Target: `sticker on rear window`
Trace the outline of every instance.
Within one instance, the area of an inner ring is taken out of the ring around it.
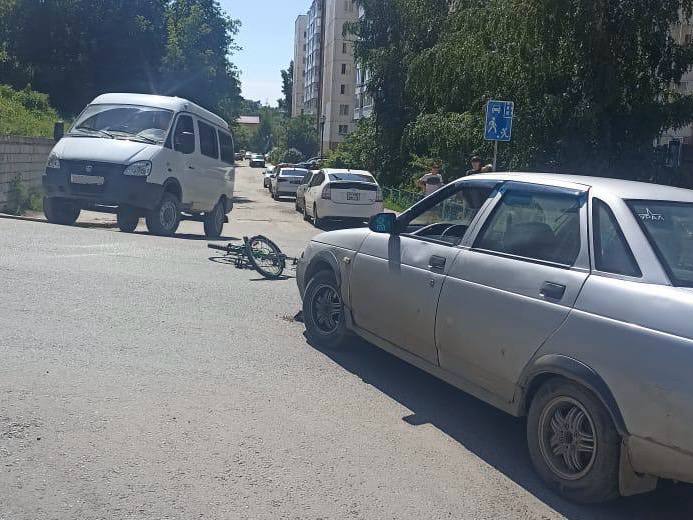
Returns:
[[[657,222],[664,221],[664,216],[660,214],[654,213],[648,208],[646,208],[645,213],[641,213],[638,215],[642,220],[646,221],[650,221]]]

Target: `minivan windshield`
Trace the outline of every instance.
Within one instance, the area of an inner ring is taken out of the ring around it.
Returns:
[[[173,116],[173,111],[159,108],[131,105],[119,105],[99,104],[97,105],[89,105],[83,112],[68,134],[72,136],[85,136],[102,138],[135,140],[155,144],[161,144],[165,141]]]
[[[675,286],[693,287],[693,203],[644,200],[630,200],[628,204],[641,226],[667,272]]]

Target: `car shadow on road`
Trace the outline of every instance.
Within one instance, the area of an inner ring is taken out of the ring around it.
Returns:
[[[533,471],[526,446],[525,421],[510,416],[414,367],[356,337],[346,349],[334,351],[314,347],[335,362],[412,411],[402,419],[412,426],[430,424],[439,429],[552,508],[571,520],[604,519],[626,519],[651,520],[693,518],[693,486],[681,485],[667,485],[650,494],[620,499],[605,505],[591,506],[578,505],[564,500],[549,490]]]
[[[117,228],[117,224],[115,221],[111,222],[81,222],[79,220],[74,224],[66,227],[88,228],[97,229],[110,229]],[[16,220],[54,225],[61,225],[59,224],[51,224],[44,218],[0,213],[0,219]]]
[[[182,240],[196,241],[219,242],[229,242],[240,241],[241,239],[237,237],[229,236],[223,236],[212,239],[204,235],[200,235],[183,233],[177,233],[171,236],[159,236],[159,238],[164,238]],[[152,234],[145,230],[132,232],[131,234],[133,235],[148,236]]]
[[[246,197],[240,196],[235,196],[233,200],[234,204],[247,204],[257,202],[254,200]]]

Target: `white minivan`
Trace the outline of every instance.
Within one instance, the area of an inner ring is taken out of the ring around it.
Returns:
[[[106,94],[98,97],[83,110],[67,134],[62,137],[50,153],[43,181],[45,194],[44,212],[48,222],[71,225],[76,221],[82,209],[116,213],[119,227],[124,232],[133,232],[142,216],[146,219],[147,228],[154,234],[167,236],[175,233],[181,220],[203,221],[205,234],[211,238],[219,237],[232,207],[235,178],[233,137],[228,125],[222,118],[185,99],[143,94]]]

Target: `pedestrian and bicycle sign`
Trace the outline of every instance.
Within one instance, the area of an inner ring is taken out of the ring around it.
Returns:
[[[514,108],[514,103],[510,101],[504,101],[490,100],[487,104],[486,110],[485,131],[485,140],[491,141],[510,142],[512,135],[512,128]]]

